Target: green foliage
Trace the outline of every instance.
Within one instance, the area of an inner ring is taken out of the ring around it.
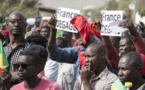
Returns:
[[[119,10],[124,10],[126,14],[132,15],[131,14],[131,10],[129,9],[129,5],[131,2],[131,0],[119,0],[118,7]]]
[[[145,8],[140,8],[138,10],[140,15],[142,16],[140,17],[145,16]]]
[[[116,10],[118,7],[118,3],[114,0],[112,0],[108,2],[108,5],[107,10]]]
[[[14,11],[20,11],[22,14],[23,12],[23,14],[26,18],[31,17],[35,17],[36,15],[36,7],[39,3],[38,4],[38,0],[0,0],[1,5],[0,6],[0,17],[5,17],[10,16],[8,15]],[[23,3],[20,2],[23,1]]]

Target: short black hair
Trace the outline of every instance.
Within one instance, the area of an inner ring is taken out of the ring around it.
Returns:
[[[132,45],[133,43],[133,42],[130,35],[124,37],[122,37],[121,40],[123,39],[126,40],[129,45]]]
[[[20,57],[21,55],[28,56],[32,57],[33,62],[36,64],[40,64],[41,60],[40,55],[39,54],[34,52],[35,51],[29,50],[25,50],[21,52],[20,53]]]
[[[128,59],[130,63],[131,61],[132,63],[136,68],[139,67],[143,67],[143,61],[141,55],[135,51],[130,51],[132,52],[129,52],[123,55],[121,58],[125,58],[123,57],[130,58]]]
[[[40,35],[31,35],[27,37],[26,40],[28,42],[32,44],[41,45],[45,47],[46,49],[46,45],[48,41],[46,38]]]
[[[49,31],[50,29],[50,27],[48,26],[43,26],[42,28],[41,26],[41,30],[43,28],[48,28]]]

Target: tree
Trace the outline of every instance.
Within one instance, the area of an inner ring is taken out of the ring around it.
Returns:
[[[129,10],[129,5],[131,2],[131,0],[119,0],[118,5],[118,9],[120,10],[124,10],[127,15],[128,13],[131,17],[132,13],[130,9]]]
[[[118,2],[117,4],[116,0],[110,0],[107,5],[107,10],[117,10],[118,8]]]
[[[39,0],[0,0],[1,5],[0,6],[0,17],[4,17],[2,18],[9,16],[9,14],[13,12],[14,11],[20,11],[22,14],[23,12],[23,14],[26,18],[31,17],[35,17],[36,15],[36,9],[37,5],[42,5],[37,1]]]

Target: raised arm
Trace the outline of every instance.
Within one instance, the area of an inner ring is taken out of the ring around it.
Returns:
[[[133,37],[132,40],[136,48],[136,51],[139,53],[145,54],[145,43],[141,36],[140,37],[140,33],[139,35],[133,23],[131,22],[133,21],[126,21],[128,22],[120,23],[119,26],[126,28],[128,28],[130,33],[132,36]]]
[[[56,25],[56,17],[53,15],[48,23],[50,28],[50,33],[48,42],[48,46],[50,46],[56,44],[56,31],[57,31],[55,27]]]
[[[79,47],[67,48],[62,49],[57,47],[56,42],[56,27],[55,29],[56,23],[56,17],[53,15],[48,23],[49,23],[49,27],[51,28],[48,42],[48,51],[49,57],[53,60],[60,62],[73,63],[77,60],[78,54],[77,52]]]
[[[118,53],[114,46],[113,45],[109,37],[110,36],[102,36],[102,42],[105,48],[106,53],[106,57],[109,64],[116,70],[117,70],[118,64],[120,58]],[[99,22],[95,22],[95,24],[94,28],[101,31],[101,23]]]

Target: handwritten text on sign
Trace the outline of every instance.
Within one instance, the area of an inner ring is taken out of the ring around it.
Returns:
[[[80,14],[80,12],[81,11],[72,9],[64,8],[60,7],[59,9],[58,7],[57,14],[57,22],[56,27],[57,29],[66,31],[76,33],[78,32],[72,25],[70,22],[76,15]]]
[[[102,11],[102,19],[103,19],[101,31],[101,35],[108,36],[118,36],[118,35],[113,33],[112,30],[111,28],[110,30],[110,23],[120,20],[124,19],[123,18],[123,11]]]

